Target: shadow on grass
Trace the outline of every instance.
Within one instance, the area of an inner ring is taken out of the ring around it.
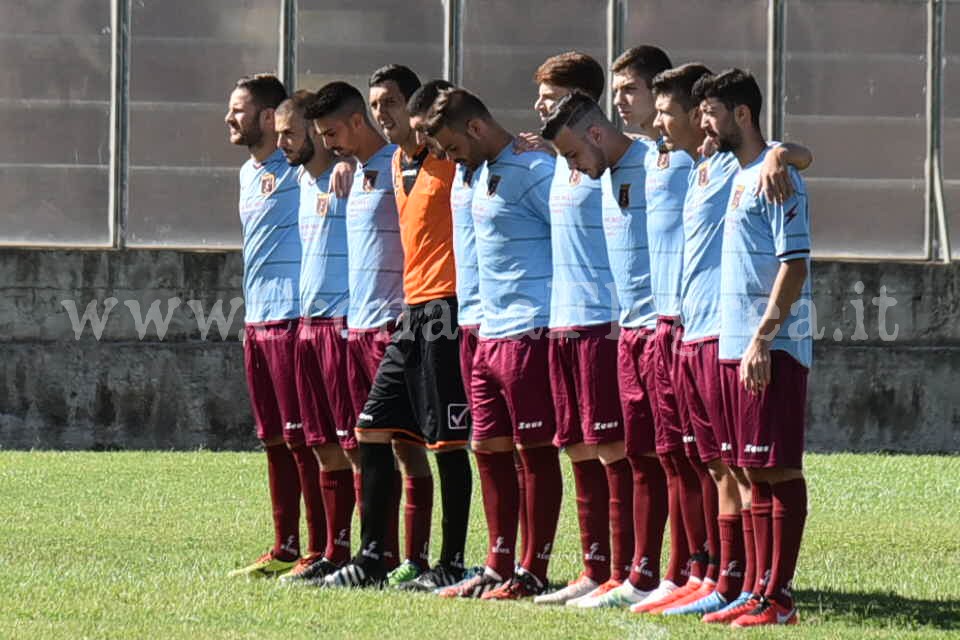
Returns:
[[[941,601],[912,599],[893,593],[871,592],[867,593],[824,591],[799,591],[794,592],[801,609],[801,615],[821,617],[828,620],[848,620],[857,624],[867,624],[871,626],[884,626],[889,625],[901,627],[927,626],[942,630],[960,630],[960,600],[945,600]]]

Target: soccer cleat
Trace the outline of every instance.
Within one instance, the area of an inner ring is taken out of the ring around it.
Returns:
[[[712,593],[693,602],[683,605],[674,606],[663,611],[663,615],[685,615],[694,614],[700,616],[719,611],[724,608],[729,604],[718,591],[713,591]]]
[[[586,595],[598,587],[598,583],[584,574],[581,574],[578,578],[569,582],[567,586],[551,593],[540,595],[534,598],[534,604],[553,605],[563,605],[568,601]]]
[[[575,607],[586,600],[599,597],[616,588],[621,585],[621,581],[612,579],[608,580],[586,594],[582,596],[566,601],[565,605]]]
[[[481,598],[488,592],[498,588],[504,584],[503,579],[490,569],[486,569],[458,583],[439,590],[437,593],[440,597],[449,598]]]
[[[339,588],[363,588],[367,587],[382,588],[386,579],[384,575],[375,573],[355,558],[336,571],[326,576],[323,581],[324,587]]]
[[[465,571],[463,568],[447,563],[440,562],[428,570],[423,572],[415,578],[409,581],[400,584],[398,588],[405,590],[426,592],[444,588],[455,584],[463,578]]]
[[[675,602],[700,588],[701,584],[701,580],[694,578],[689,578],[686,584],[676,589],[665,597],[656,602],[652,602],[636,607],[635,613],[658,613],[664,609],[670,607]]]
[[[759,599],[753,597],[750,592],[742,592],[739,597],[717,612],[707,614],[702,618],[702,622],[710,624],[729,624],[741,616],[754,610],[759,604]]]
[[[514,576],[497,588],[489,591],[481,596],[481,600],[516,600],[533,596],[533,598],[543,593],[545,586],[537,577],[527,571],[520,569]]]
[[[314,554],[300,559],[294,568],[280,577],[279,582],[286,584],[320,585],[325,577],[337,570],[338,567],[320,554]]]
[[[754,610],[739,617],[731,622],[731,627],[740,628],[770,625],[796,625],[798,620],[796,607],[788,609],[775,601],[763,599]]]
[[[229,572],[227,577],[247,577],[251,578],[276,577],[293,569],[298,564],[298,559],[287,561],[276,558],[274,551],[271,550],[260,557],[253,563],[245,567]]]
[[[716,587],[716,583],[711,580],[703,580],[699,587],[689,592],[685,595],[673,599],[669,604],[665,604],[648,611],[648,613],[657,614],[662,614],[665,610],[673,608],[682,607],[697,601],[713,593]]]
[[[411,581],[422,575],[423,571],[416,563],[410,560],[406,560],[387,574],[387,586],[392,587],[401,587],[402,585]]]
[[[580,599],[576,606],[583,608],[623,608],[640,602],[649,595],[653,591],[643,591],[637,590],[629,581],[625,581],[616,587],[609,590],[601,595]]]
[[[653,591],[649,592],[647,596],[639,602],[631,605],[630,611],[634,613],[644,613],[648,607],[654,606],[672,595],[675,591],[680,590],[678,586],[670,580],[663,580]]]

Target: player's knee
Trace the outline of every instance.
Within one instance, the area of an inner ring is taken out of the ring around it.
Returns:
[[[622,440],[609,443],[596,444],[597,454],[603,464],[607,465],[615,463],[626,457],[624,443]]]
[[[736,480],[729,466],[719,459],[715,459],[707,463],[708,470],[712,478],[717,485],[724,485],[730,482],[735,482]]]
[[[508,452],[514,450],[515,446],[512,437],[498,437],[482,440],[474,440],[472,443],[472,448],[475,452],[496,453]]]
[[[581,442],[565,447],[564,451],[573,463],[599,458],[596,445],[589,445]]]
[[[405,476],[412,477],[425,477],[431,475],[430,465],[424,447],[417,444],[395,440],[393,443],[393,450],[399,465],[401,471]]]
[[[266,448],[266,447],[270,447],[283,445],[287,444],[282,436],[277,436],[272,438],[261,440],[262,445]]]
[[[322,471],[335,471],[345,469],[351,466],[350,462],[338,444],[325,444],[313,447],[313,451],[316,456]]]
[[[359,443],[380,444],[391,444],[393,437],[393,433],[388,431],[374,431],[356,430],[356,437]]]

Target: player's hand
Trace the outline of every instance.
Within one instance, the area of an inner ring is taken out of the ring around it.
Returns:
[[[328,187],[328,191],[333,191],[338,198],[344,198],[348,196],[353,182],[355,167],[355,161],[351,159],[338,161],[331,174]]]
[[[754,338],[748,347],[741,360],[739,375],[741,384],[751,393],[755,395],[761,393],[771,380],[770,342],[762,338]]]
[[[703,143],[698,147],[698,151],[702,157],[706,158],[711,156],[717,152],[717,146],[713,139],[708,136],[704,138]]]
[[[550,144],[546,142],[543,138],[536,134],[532,133],[521,133],[516,136],[514,144],[514,153],[521,153],[531,151],[542,151],[554,156],[557,154]]]
[[[761,166],[759,182],[756,195],[762,194],[768,202],[782,203],[791,197],[794,191],[792,182],[784,156],[784,150],[780,147],[775,147],[768,152]]]

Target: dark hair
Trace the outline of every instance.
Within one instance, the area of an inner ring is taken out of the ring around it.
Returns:
[[[402,65],[390,64],[382,67],[373,72],[369,78],[368,87],[372,87],[384,84],[389,81],[395,82],[406,100],[409,100],[411,96],[421,85],[419,78],[411,69]]]
[[[755,127],[760,128],[760,115],[763,100],[761,91],[755,79],[750,73],[743,70],[734,68],[726,70],[716,75],[704,76],[696,82],[692,90],[693,97],[698,102],[712,98],[716,99],[732,112],[736,106],[745,105],[750,109],[752,121]]]
[[[259,109],[270,108],[274,109],[287,98],[287,92],[282,82],[273,74],[261,73],[242,77],[235,83],[235,89],[242,89],[249,92],[254,103]]]
[[[360,113],[365,114],[366,108],[363,96],[354,86],[342,81],[335,81],[325,85],[318,90],[313,100],[307,107],[305,111],[305,117],[312,120],[332,115]]]
[[[534,75],[534,80],[537,84],[545,83],[581,91],[595,100],[599,100],[603,92],[605,84],[605,73],[603,68],[595,59],[588,55],[577,51],[570,51],[550,57],[538,68]]]
[[[642,78],[650,89],[654,76],[673,66],[667,54],[658,47],[650,45],[641,45],[624,51],[613,63],[610,69],[615,73],[628,71]]]
[[[437,132],[446,127],[459,131],[465,130],[468,121],[476,118],[487,120],[492,118],[487,108],[479,98],[465,89],[455,88],[441,92],[428,113],[428,119],[426,125],[426,133],[431,136],[435,136]]]
[[[307,90],[299,90],[281,103],[276,109],[277,115],[292,113],[298,113],[304,116],[308,106],[315,100],[316,96],[311,92]]]
[[[447,90],[455,88],[454,84],[442,79],[432,80],[424,84],[412,94],[408,100],[407,106],[407,110],[410,116],[425,116],[433,105],[441,91]]]
[[[543,124],[540,134],[543,138],[550,141],[554,140],[561,129],[565,126],[572,128],[582,123],[588,125],[606,119],[602,110],[593,98],[581,92],[574,92],[560,99]]]
[[[710,70],[704,64],[695,62],[682,65],[676,68],[663,71],[653,78],[651,89],[655,95],[666,95],[680,103],[685,111],[689,111],[698,105],[700,101],[693,98],[693,88],[699,79],[710,74]]]

